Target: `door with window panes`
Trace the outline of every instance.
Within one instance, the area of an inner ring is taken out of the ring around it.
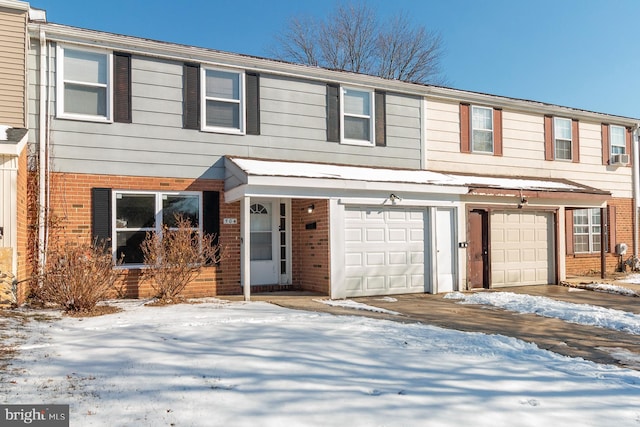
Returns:
[[[251,285],[262,285],[285,284],[289,283],[289,247],[288,242],[289,238],[288,231],[288,203],[276,199],[271,200],[252,200],[250,207],[250,253]]]

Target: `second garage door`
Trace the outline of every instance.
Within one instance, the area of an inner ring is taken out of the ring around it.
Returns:
[[[413,209],[350,207],[345,209],[345,273],[346,297],[425,292],[424,267],[424,230],[426,211],[419,209]]]
[[[542,284],[552,283],[554,271],[553,252],[553,215],[549,212],[496,211],[491,214],[491,281],[492,287]]]

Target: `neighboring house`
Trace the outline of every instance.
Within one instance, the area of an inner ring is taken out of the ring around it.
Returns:
[[[188,296],[207,296],[293,288],[320,292],[335,298],[415,292],[443,292],[483,287],[556,283],[573,274],[616,269],[620,260],[615,250],[621,242],[629,246],[627,256],[637,252],[636,221],[637,176],[634,172],[638,120],[523,100],[410,83],[60,25],[40,19],[28,22],[28,121],[30,151],[39,157],[40,201],[65,224],[63,239],[110,238],[114,259],[124,255],[123,279],[129,296],[148,296],[152,289],[140,280],[142,260],[139,244],[148,231],[158,231],[176,213],[187,214],[201,232],[216,233],[228,257],[208,268],[187,290]],[[0,0],[0,6],[23,5],[20,1]]]
[[[28,274],[25,262],[27,249],[26,234],[27,155],[26,151],[27,135],[26,93],[27,89],[26,76],[27,46],[25,38],[27,27],[29,7],[26,3],[11,2],[9,7],[5,7],[4,2],[0,2],[0,305],[13,302],[13,278]]]

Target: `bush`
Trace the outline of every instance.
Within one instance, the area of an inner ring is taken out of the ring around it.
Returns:
[[[148,232],[141,246],[146,267],[143,271],[144,279],[150,281],[160,303],[171,303],[180,301],[180,296],[188,284],[192,282],[200,273],[204,265],[217,263],[221,258],[221,247],[216,241],[215,235],[209,234],[201,234],[193,228],[190,220],[180,215],[175,216],[175,229],[163,224],[161,236],[156,233]]]
[[[94,242],[94,244],[61,244],[49,251],[41,286],[38,292],[38,297],[45,303],[51,303],[59,306],[67,312],[88,313],[94,310],[98,302],[107,298],[110,292],[114,291],[114,286],[119,274],[114,268],[112,255],[105,244]]]

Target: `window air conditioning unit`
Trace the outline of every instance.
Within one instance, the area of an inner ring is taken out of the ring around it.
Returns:
[[[613,165],[618,165],[625,166],[629,164],[629,154],[616,154],[611,156],[610,164]]]

